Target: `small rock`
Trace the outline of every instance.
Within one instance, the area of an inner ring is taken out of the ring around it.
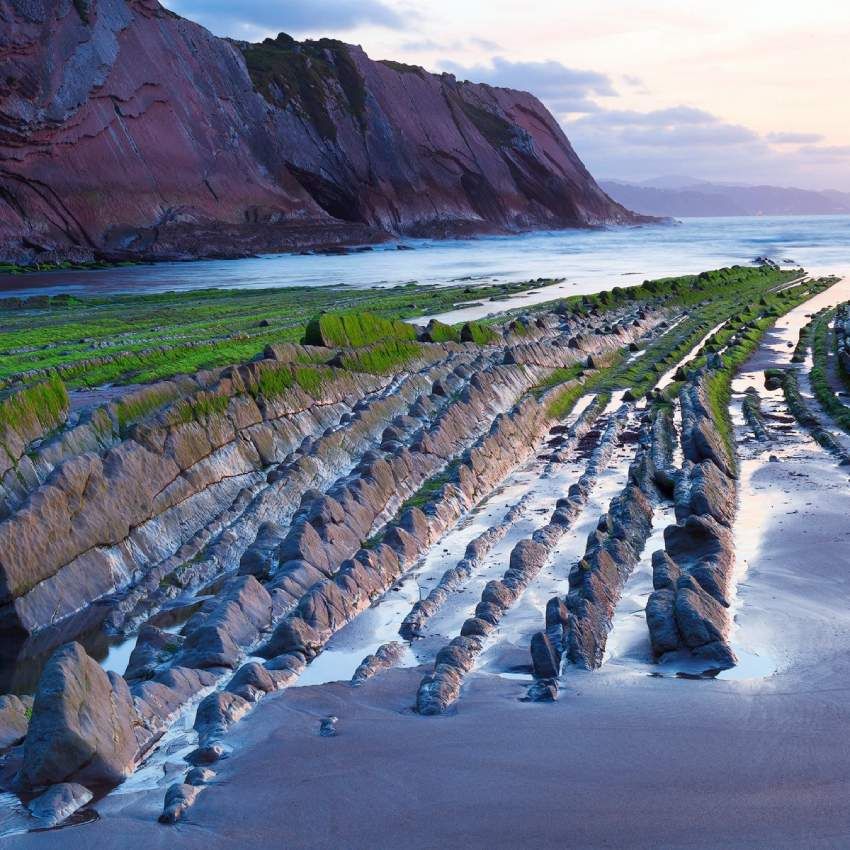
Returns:
[[[559,690],[558,680],[550,678],[537,680],[530,686],[523,701],[540,702],[554,702],[557,698]]]
[[[216,743],[209,746],[200,747],[195,750],[186,757],[187,762],[196,766],[212,764],[226,757],[228,752],[223,745]]]
[[[159,818],[159,822],[165,824],[172,824],[177,822],[194,803],[200,791],[199,787],[187,784],[175,784],[170,786],[166,793],[163,812]]]
[[[335,716],[331,715],[322,719],[320,724],[319,735],[323,737],[332,737],[337,735],[336,724],[339,719]]]
[[[541,680],[548,680],[557,677],[559,672],[561,657],[560,653],[548,636],[543,632],[536,632],[531,640],[531,655],[534,675]]]
[[[186,775],[185,782],[190,785],[197,786],[205,785],[212,781],[216,775],[215,771],[211,770],[210,768],[197,766],[191,769]]]

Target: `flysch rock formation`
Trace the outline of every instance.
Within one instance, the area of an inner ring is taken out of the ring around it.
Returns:
[[[559,386],[541,394],[528,392],[556,369],[582,363],[591,375],[589,361],[654,334],[669,314],[622,308],[617,316],[579,318],[548,312],[519,336],[507,329],[490,344],[427,344],[409,371],[388,379],[322,365],[311,367],[322,380],[308,392],[297,384],[293,360],[270,357],[199,378],[180,395],[129,426],[117,444],[65,458],[3,523],[11,559],[0,562],[6,571],[7,615],[35,631],[50,627],[51,617],[41,620],[31,592],[52,581],[76,606],[110,598],[105,585],[81,581],[73,562],[106,544],[83,548],[98,537],[117,497],[115,486],[100,483],[100,476],[119,476],[145,466],[144,482],[168,498],[140,496],[130,503],[142,519],[108,544],[137,559],[116,574],[128,585],[114,597],[114,611],[127,613],[120,603],[130,596],[134,612],[147,592],[154,598],[151,619],[141,627],[124,676],[104,672],[77,643],[66,644],[51,657],[36,692],[28,735],[20,722],[22,703],[5,705],[11,745],[26,737],[17,751],[17,788],[26,792],[57,783],[107,786],[118,782],[148,755],[179,716],[194,704],[198,741],[185,780],[169,790],[163,819],[177,820],[213,774],[215,763],[227,752],[221,737],[265,694],[290,685],[330,638],[380,596],[514,469],[535,453],[554,424],[548,406]],[[92,517],[60,542],[39,538],[38,525],[27,520],[75,471],[83,457],[92,483],[61,491],[60,509],[73,505],[75,517]],[[216,484],[207,459],[219,452],[251,459],[232,468],[255,483],[239,501],[233,491],[220,501],[201,499],[191,522],[166,519],[169,511],[191,501]],[[354,680],[363,680],[398,660],[399,645],[390,643],[365,661]],[[168,547],[142,560],[145,548],[132,536],[155,520]],[[150,586],[145,573],[168,560],[185,583],[172,593],[167,581]],[[573,439],[584,432],[601,410],[592,403],[576,420]],[[200,554],[190,543],[197,529],[218,528]],[[33,550],[13,546],[16,523],[39,545]],[[416,507],[403,504],[426,483],[439,482]],[[168,630],[164,617],[180,610],[186,608],[180,628]],[[227,531],[254,529],[240,546]],[[102,718],[88,700],[116,709]],[[124,462],[137,451],[144,461]],[[187,603],[176,597],[193,589]],[[170,472],[163,484],[157,468]],[[283,380],[285,391],[270,393]],[[297,465],[305,474],[290,476]]]
[[[611,502],[606,513],[601,516],[596,529],[589,535],[584,556],[571,569],[569,575],[569,591],[564,600],[554,598],[547,607],[545,632],[532,647],[532,654],[544,642],[553,659],[552,667],[559,668],[562,657],[579,668],[594,669],[601,666],[616,606],[625,584],[638,561],[652,530],[654,507],[659,498],[658,476],[656,459],[664,458],[660,468],[665,470],[669,464],[670,441],[667,431],[671,424],[667,417],[650,408],[642,415],[637,452],[629,467],[627,485]],[[538,653],[534,672],[543,679],[552,675]],[[660,420],[662,428],[655,427]]]
[[[646,608],[646,618],[654,653],[659,657],[671,652],[685,651],[721,669],[733,666],[737,660],[729,642],[732,622],[729,609],[734,567],[734,543],[731,528],[737,509],[736,466],[714,422],[707,394],[706,382],[710,375],[710,364],[694,375],[681,391],[683,466],[676,478],[675,495],[676,524],[664,530],[665,549],[653,553],[653,590]]]
[[[590,458],[584,473],[569,489],[566,497],[558,500],[548,522],[536,530],[532,536],[519,541],[510,552],[508,569],[502,578],[487,583],[472,617],[464,621],[459,635],[437,653],[433,671],[424,677],[418,689],[416,701],[417,712],[426,716],[444,713],[458,699],[463,678],[472,668],[478,655],[483,650],[487,636],[496,629],[504,616],[547,562],[557,544],[570,528],[583,507],[599,474],[610,462],[628,411],[625,407],[614,413]]]
[[[608,198],[588,173],[554,118],[532,94],[468,82],[397,63],[373,61],[360,48],[329,39],[299,43],[284,35],[257,45],[223,39],[163,8],[156,0],[2,0],[0,38],[0,260],[21,263],[102,259],[211,257],[378,241],[400,234],[436,236],[645,221]]]

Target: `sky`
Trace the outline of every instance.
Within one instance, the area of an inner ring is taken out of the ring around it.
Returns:
[[[702,180],[850,191],[850,2],[834,0],[540,0],[298,0],[164,0],[170,9],[205,25],[216,34],[255,41],[284,31],[298,38],[329,36],[362,46],[374,59],[393,59],[455,74],[460,78],[525,89],[537,95],[557,117],[581,158],[596,177],[639,181],[674,175]]]

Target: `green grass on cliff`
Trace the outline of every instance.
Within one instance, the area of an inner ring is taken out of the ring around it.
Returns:
[[[436,343],[451,342],[460,342],[460,328],[437,321],[429,322],[428,333],[429,340]]]
[[[120,431],[123,435],[129,426],[140,421],[156,410],[175,400],[180,394],[178,387],[171,385],[161,385],[138,393],[132,393],[126,398],[119,399],[114,405]]]
[[[415,329],[401,320],[445,313],[475,301],[509,313],[511,298],[532,289],[538,290],[555,281],[537,280],[523,283],[478,284],[469,280],[441,288],[416,284],[362,290],[339,287],[195,291],[101,297],[45,297],[0,299],[0,387],[21,379],[33,385],[57,374],[70,389],[116,384],[150,383],[180,374],[247,362],[260,357],[268,344],[302,341],[314,319],[329,328],[328,344],[367,351],[345,353],[349,368],[381,373],[400,367],[414,359]],[[547,304],[575,317],[639,302],[683,307],[690,314],[686,322],[651,345],[643,356],[610,372],[607,388],[632,386],[641,393],[652,387],[661,371],[718,322],[730,315],[750,315],[763,297],[778,309],[791,304],[797,296],[771,293],[794,273],[748,268],[733,268],[697,275],[653,281],[588,296],[576,296]],[[435,333],[442,340],[466,339],[482,345],[497,341],[501,335],[487,320],[455,326],[437,324]],[[126,410],[126,425],[137,420],[137,412]]]
[[[844,432],[850,433],[850,408],[837,396],[829,379],[829,353],[834,333],[829,329],[829,323],[836,313],[833,309],[815,317],[810,324],[812,349],[812,367],[809,374],[812,389],[821,407]]]
[[[367,97],[365,82],[346,44],[338,40],[326,38],[315,41],[298,42],[288,35],[282,33],[274,39],[268,38],[262,42],[242,47],[247,69],[256,89],[270,102],[289,109],[294,108],[301,111],[324,139],[335,140],[337,136],[337,125],[332,114],[334,105],[340,107],[364,126]],[[337,96],[340,89],[344,97]]]
[[[464,324],[460,330],[460,337],[461,341],[472,342],[479,345],[485,345],[493,343],[498,340],[498,334],[490,327],[486,323],[472,321]]]

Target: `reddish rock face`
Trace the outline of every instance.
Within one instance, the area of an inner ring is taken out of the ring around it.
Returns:
[[[531,94],[465,82],[395,63],[374,62],[359,48],[328,40],[300,44],[283,35],[255,46],[217,38],[198,25],[170,13],[152,0],[0,0],[0,259],[26,262],[63,258],[220,256],[309,245],[374,241],[391,234],[440,235],[637,221],[637,217],[609,199],[591,178],[553,118]]]

